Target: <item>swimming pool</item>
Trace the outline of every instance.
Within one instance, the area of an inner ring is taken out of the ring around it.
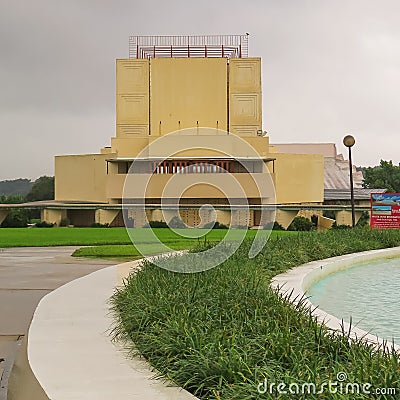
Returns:
[[[311,286],[306,292],[310,301],[324,311],[348,323],[352,317],[352,324],[368,332],[390,341],[394,340],[396,344],[400,344],[400,257],[370,262],[352,267],[342,271],[326,276]]]

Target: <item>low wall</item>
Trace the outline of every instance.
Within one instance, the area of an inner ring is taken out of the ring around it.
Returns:
[[[319,322],[334,330],[341,331],[343,325],[347,333],[351,327],[350,337],[357,339],[363,337],[369,342],[378,345],[386,344],[391,349],[392,344],[355,326],[350,327],[349,323],[344,322],[320,309],[315,307],[306,297],[307,290],[315,283],[325,277],[336,272],[344,270],[354,266],[363,264],[378,260],[394,258],[400,257],[400,247],[383,249],[350,254],[311,262],[292,269],[273,278],[271,284],[273,288],[285,293],[291,293],[290,298],[294,303],[302,301],[313,309],[315,309],[314,313]],[[394,345],[395,349],[400,350],[400,345]]]

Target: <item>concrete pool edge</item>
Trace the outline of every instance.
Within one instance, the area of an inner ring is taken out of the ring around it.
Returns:
[[[296,304],[302,301],[313,309],[313,313],[317,318],[318,322],[333,330],[341,332],[343,326],[346,333],[350,331],[350,337],[356,339],[363,338],[369,343],[379,346],[386,345],[389,349],[393,348],[392,343],[367,332],[357,327],[345,322],[317,307],[307,298],[306,292],[313,284],[329,275],[352,267],[358,265],[382,259],[386,259],[400,257],[400,247],[396,247],[349,254],[311,262],[294,268],[274,277],[271,281],[272,288],[290,296],[290,300]],[[394,349],[400,352],[400,345],[395,344]]]
[[[154,374],[147,362],[139,358],[128,358],[120,344],[111,342],[109,331],[113,324],[113,320],[110,314],[108,301],[113,292],[132,269],[137,268],[141,260],[139,260],[105,268],[67,283],[44,297],[37,307],[28,333],[27,358],[33,376],[43,389],[44,395],[36,398],[57,400],[88,399],[130,398],[170,400],[188,400],[197,398],[181,388],[157,379],[153,379]]]

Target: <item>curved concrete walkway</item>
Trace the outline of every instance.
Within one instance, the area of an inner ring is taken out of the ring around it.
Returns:
[[[6,399],[8,378],[17,352],[27,331],[35,309],[41,298],[67,282],[112,264],[116,262],[71,257],[72,252],[78,247],[35,247],[31,248],[12,248],[0,249],[0,400]]]
[[[312,262],[292,269],[273,278],[271,286],[283,293],[290,294],[291,300],[295,303],[302,301],[311,308],[315,309],[314,314],[317,318],[319,322],[336,331],[342,331],[342,324],[348,333],[350,327],[349,323],[344,323],[334,316],[316,307],[307,297],[307,290],[315,283],[327,275],[358,265],[381,259],[400,257],[400,247],[397,247],[350,254]],[[385,344],[392,349],[392,344],[355,326],[351,326],[351,331],[350,337],[355,338],[364,338],[369,342],[378,346]],[[394,348],[400,351],[400,346],[395,344]]]
[[[106,268],[75,280],[50,293],[41,300],[36,310],[29,330],[27,351],[30,368],[44,392],[36,399],[69,400],[88,399],[99,400],[119,399],[162,400],[192,400],[196,398],[183,389],[168,385],[157,379],[151,379],[154,375],[146,362],[138,358],[130,359],[118,345],[111,342],[109,331],[113,323],[109,310],[108,300],[122,280],[139,262],[137,261]]]

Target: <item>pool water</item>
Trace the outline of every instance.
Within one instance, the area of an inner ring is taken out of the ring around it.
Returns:
[[[390,259],[384,259],[352,267],[325,277],[310,287],[307,291],[310,301],[324,311],[348,323],[352,317],[352,324],[368,332],[390,341],[394,340],[396,344],[400,344],[400,257]]]

